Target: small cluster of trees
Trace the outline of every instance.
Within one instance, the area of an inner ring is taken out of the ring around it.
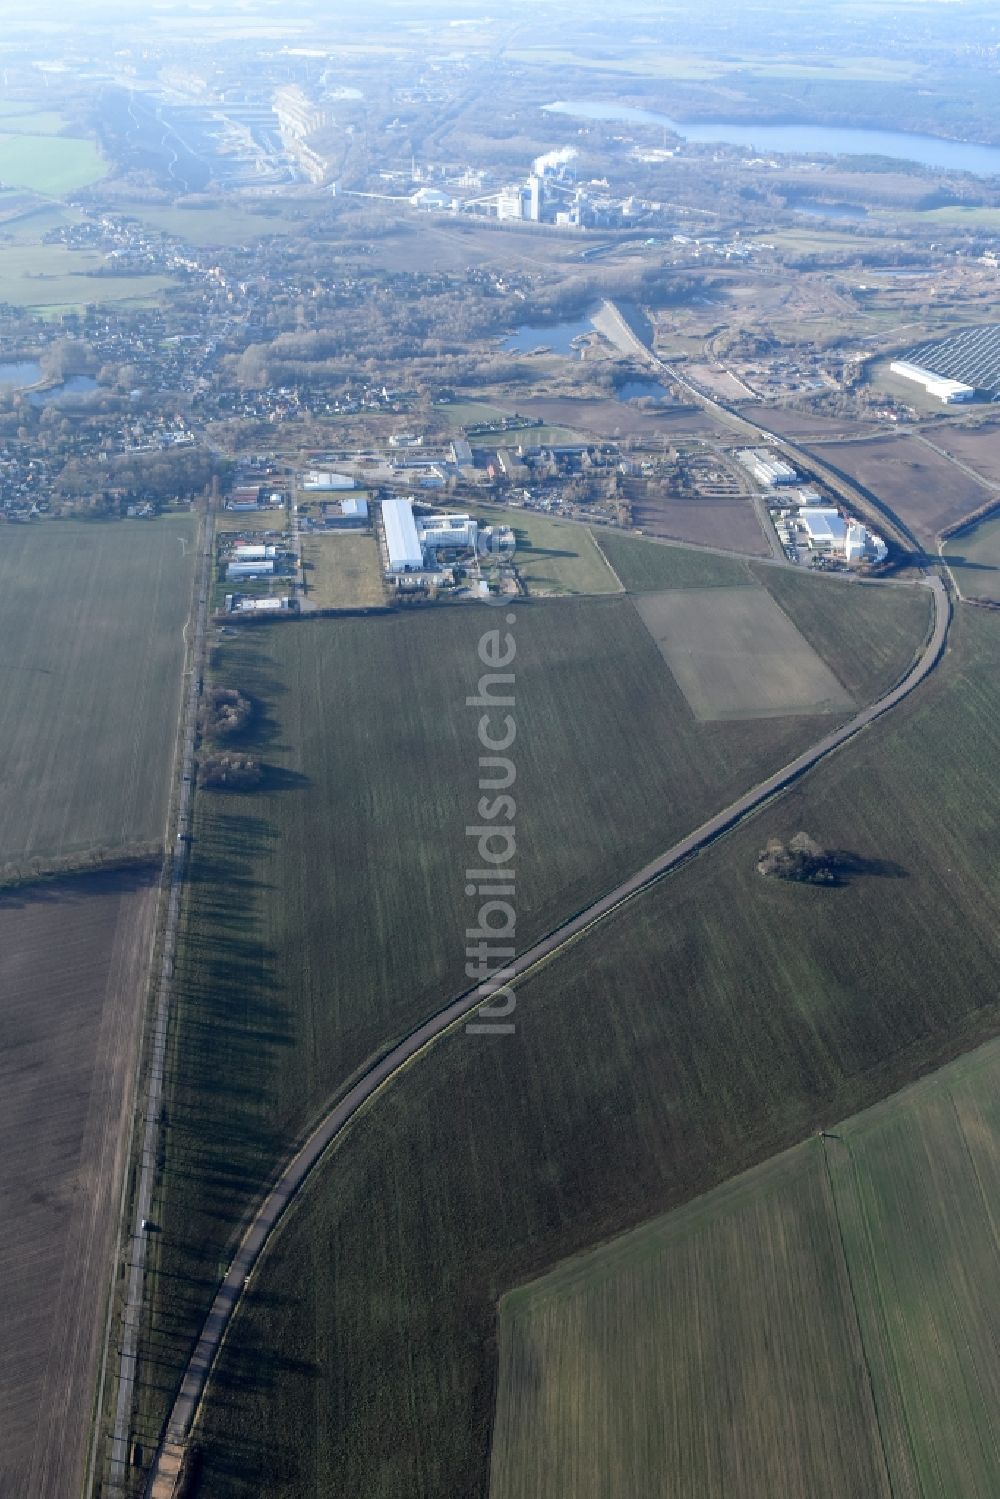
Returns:
[[[263,773],[258,759],[250,753],[239,751],[217,750],[204,755],[199,763],[198,776],[199,785],[206,788],[244,791],[256,788],[262,780]]]
[[[229,737],[245,729],[253,716],[253,705],[251,699],[234,688],[214,687],[207,694],[204,716],[204,731],[211,737]]]
[[[838,880],[835,857],[805,832],[798,832],[786,844],[777,838],[771,838],[758,856],[757,870],[762,876],[812,884],[836,884]]]

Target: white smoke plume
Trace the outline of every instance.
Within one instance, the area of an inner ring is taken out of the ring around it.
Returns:
[[[567,146],[550,151],[536,158],[533,164],[533,172],[537,175],[544,175],[547,171],[555,169],[570,162],[578,156],[578,149]]]

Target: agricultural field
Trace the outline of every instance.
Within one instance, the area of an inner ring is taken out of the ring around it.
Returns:
[[[107,166],[93,140],[47,134],[29,135],[18,133],[0,133],[0,182],[8,186],[27,188],[47,196],[59,197],[94,183],[106,174]]]
[[[986,599],[1000,604],[1000,515],[994,515],[948,541],[944,549],[944,555],[955,582],[963,597]]]
[[[536,512],[511,508],[473,505],[470,510],[483,524],[504,525],[513,528],[516,538],[515,567],[529,595],[540,596],[579,594],[605,594],[619,591],[619,586],[589,528],[579,523],[557,520]]]
[[[992,487],[1000,487],[1000,427],[992,422],[968,429],[957,426],[939,427],[930,432],[929,436],[935,446],[973,469]]]
[[[906,673],[931,630],[933,609],[929,592],[921,587],[859,582],[832,575],[822,578],[810,577],[797,568],[762,566],[752,569],[757,578],[814,649],[832,666],[841,682],[858,703],[872,701],[887,693]]]
[[[667,589],[746,586],[753,576],[747,563],[737,558],[698,549],[651,542],[610,529],[599,532],[599,544],[625,589],[630,592],[658,591]]]
[[[226,639],[215,654],[214,679],[250,694],[259,716],[249,740],[265,764],[264,786],[251,794],[200,794],[181,962],[165,1196],[155,1211],[172,1227],[154,1246],[162,1271],[149,1356],[176,1361],[194,1330],[213,1276],[248,1200],[307,1123],[360,1063],[464,985],[464,934],[470,915],[461,877],[470,855],[465,830],[477,798],[475,729],[464,700],[478,679],[477,642],[496,612],[460,605],[366,618],[318,619],[257,628]],[[518,946],[553,925],[817,737],[814,722],[800,718],[697,724],[628,598],[512,603],[516,621]],[[147,1389],[140,1429],[149,1440],[162,1413],[162,1395]],[[897,591],[884,590],[888,608],[895,611]]]
[[[191,605],[196,519],[187,513],[144,522],[50,521],[4,528],[0,550],[0,682],[4,686],[0,706],[0,865],[22,866],[91,850],[108,851],[162,839],[180,696],[184,629]]]
[[[359,609],[383,606],[387,602],[378,545],[374,536],[367,533],[345,534],[310,534],[302,539],[303,578],[309,607],[320,609]]]
[[[502,1299],[500,1311],[500,1360],[489,1499],[610,1499],[624,1493],[676,1499],[802,1499],[889,1499],[890,1491],[821,1142],[813,1140],[689,1205],[564,1265]]]
[[[643,409],[632,402],[613,398],[561,397],[534,397],[518,400],[518,409],[524,415],[540,418],[552,424],[601,437],[637,436],[659,441],[665,434],[675,440],[683,436],[719,435],[723,431],[702,408],[679,406],[653,411]]]
[[[154,871],[83,876],[0,895],[0,1131],[5,1144],[0,1171],[0,1319],[5,1332],[0,1347],[0,1493],[27,1499],[82,1493],[114,1248],[138,1040],[144,1006],[157,885]]]
[[[500,1367],[490,1499],[525,1499],[541,1487],[553,1499],[651,1491],[669,1496],[850,1495],[992,1496],[1000,1483],[1000,1382],[993,1353],[1000,1330],[993,1288],[1000,1266],[991,1202],[1000,1186],[1000,1044],[992,1042],[916,1085],[704,1197],[507,1295],[501,1305]]]
[[[906,434],[843,443],[832,453],[818,452],[820,458],[871,491],[898,516],[924,546],[932,550],[941,530],[981,507],[990,498],[987,487],[928,446]]]
[[[216,1499],[259,1491],[315,1499],[333,1489],[397,1496],[486,1492],[495,1389],[496,1306],[500,1296],[566,1257],[697,1197],[725,1180],[865,1107],[998,1031],[1000,880],[995,858],[1000,796],[991,768],[1000,752],[1000,694],[995,669],[1000,620],[984,612],[962,611],[946,662],[912,698],[713,849],[617,912],[521,986],[514,1034],[490,1039],[453,1033],[401,1076],[328,1158],[269,1252],[227,1340],[200,1431],[206,1452],[201,1492]],[[851,861],[839,889],[764,880],[754,866],[763,842],[803,828]],[[890,1252],[919,1252],[911,1213]],[[904,1307],[913,1327],[925,1326],[920,1298],[907,1294]]]
[[[753,556],[770,556],[770,550],[750,499],[679,498],[655,482],[630,481],[627,491],[630,497],[633,523],[647,535],[723,549]]]
[[[842,684],[765,590],[753,585],[745,588],[682,589],[637,595],[635,607],[684,694],[692,711],[700,721],[846,712],[854,703]]]

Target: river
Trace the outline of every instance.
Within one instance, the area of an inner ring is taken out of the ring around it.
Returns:
[[[754,121],[678,120],[654,111],[609,102],[561,101],[544,106],[545,112],[598,121],[656,125],[692,142],[730,144],[753,148],[756,152],[838,156],[875,155],[919,164],[932,169],[967,172],[980,176],[1000,175],[1000,147],[951,140],[908,132],[799,123],[769,124]]]

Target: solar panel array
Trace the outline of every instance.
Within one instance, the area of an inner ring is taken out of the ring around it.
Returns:
[[[921,344],[910,349],[902,357],[907,361],[920,366],[936,374],[973,386],[980,391],[988,392],[996,398],[1000,395],[1000,323],[963,330],[944,339]]]

